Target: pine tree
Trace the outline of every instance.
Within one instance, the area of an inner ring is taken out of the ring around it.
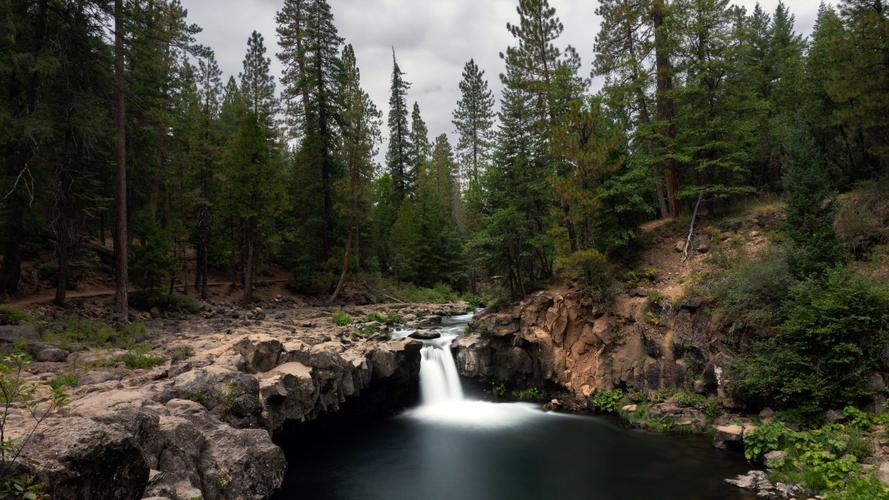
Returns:
[[[432,150],[432,146],[429,141],[427,126],[421,115],[419,104],[415,102],[412,109],[409,143],[410,143],[409,162],[409,169],[405,177],[406,192],[411,196],[415,194],[417,182],[422,175],[430,158]]]
[[[404,80],[404,74],[399,67],[393,48],[393,70],[391,84],[388,121],[389,133],[389,143],[386,157],[387,167],[393,183],[393,193],[396,206],[400,204],[410,192],[411,148],[406,97],[410,84]]]
[[[248,40],[248,48],[243,65],[243,69],[239,76],[240,82],[239,88],[248,112],[252,114],[263,128],[270,131],[274,128],[275,115],[277,111],[277,99],[275,93],[275,83],[270,74],[270,60],[266,55],[266,50],[263,36],[254,30]]]
[[[490,160],[494,119],[494,98],[484,77],[484,71],[479,69],[474,60],[470,60],[464,67],[461,81],[459,85],[461,95],[453,115],[453,123],[459,136],[456,148],[461,167],[461,177],[463,181],[463,188],[468,191],[478,189],[483,175]]]
[[[831,189],[825,164],[811,136],[803,127],[799,126],[794,132],[789,150],[789,157],[784,167],[783,183],[787,194],[787,215],[786,228],[791,244],[789,259],[792,272],[798,277],[805,278],[814,275],[822,275],[841,261],[841,246],[833,229],[834,207],[830,200]]]
[[[351,250],[354,246],[355,262],[360,265],[361,260],[360,245],[362,230],[367,230],[370,221],[369,217],[372,205],[371,190],[375,169],[373,159],[380,136],[380,125],[381,115],[367,93],[361,87],[360,74],[352,45],[347,45],[343,50],[341,61],[343,67],[338,91],[341,101],[341,135],[342,141],[340,153],[348,174],[338,186],[341,194],[338,198],[343,200],[339,218],[346,223],[347,229],[342,270],[338,284],[330,300],[335,300],[342,288],[349,268]]]
[[[302,139],[304,135],[305,120],[308,113],[310,85],[308,79],[306,55],[307,50],[306,27],[308,20],[307,6],[313,0],[285,0],[284,4],[276,16],[277,32],[279,45],[282,51],[276,55],[284,67],[281,79],[283,86],[282,96],[289,136],[295,139]]]

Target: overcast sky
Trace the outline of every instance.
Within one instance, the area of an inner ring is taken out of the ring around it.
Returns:
[[[452,111],[459,97],[458,85],[464,63],[472,57],[485,72],[499,100],[499,74],[504,69],[498,53],[512,42],[504,25],[516,21],[515,0],[330,0],[339,34],[354,46],[362,75],[362,83],[380,109],[387,113],[392,46],[396,50],[400,65],[412,87],[409,93],[410,104],[417,100],[430,132],[430,141],[443,132],[453,136]],[[276,77],[280,75],[280,66],[275,56],[277,49],[274,19],[284,0],[181,0],[189,12],[189,19],[203,28],[198,41],[213,48],[225,76],[239,73],[249,34],[255,29],[264,35]],[[582,56],[585,76],[589,74],[593,51],[593,42],[600,20],[593,14],[599,2],[595,0],[549,0],[565,26],[561,44],[572,44]],[[811,31],[819,4],[818,0],[784,0],[796,18],[798,32],[808,35]],[[759,0],[766,10],[773,11],[779,0]],[[734,0],[751,10],[757,0]]]

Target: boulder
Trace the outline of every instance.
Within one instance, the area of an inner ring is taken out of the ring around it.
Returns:
[[[441,333],[437,331],[419,331],[419,330],[410,334],[409,337],[420,340],[430,340],[437,339],[441,337]]]
[[[770,468],[774,468],[781,465],[787,459],[787,455],[784,451],[778,450],[774,450],[769,452],[764,455],[763,460],[766,466]]]
[[[720,425],[716,427],[714,435],[714,446],[721,449],[725,449],[731,447],[741,447],[743,442],[744,430],[743,425],[732,424],[728,425]]]
[[[149,474],[149,467],[134,436],[120,425],[102,423],[86,417],[53,417],[45,421],[34,434],[21,459],[23,468],[45,486],[44,492],[52,498],[79,499],[140,499],[145,489]]]
[[[39,362],[65,362],[68,356],[68,352],[55,346],[45,346],[38,351],[34,359]]]
[[[622,412],[627,413],[633,413],[637,411],[638,407],[636,404],[628,404],[630,405],[623,406],[621,409]]]

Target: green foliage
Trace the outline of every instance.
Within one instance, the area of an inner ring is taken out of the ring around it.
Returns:
[[[150,292],[156,292],[166,284],[175,271],[176,262],[174,258],[172,242],[169,236],[161,227],[154,215],[149,210],[143,210],[136,214],[133,221],[134,231],[137,237],[136,242],[131,248],[132,256],[130,267],[130,279],[139,287]]]
[[[128,348],[147,335],[146,326],[140,322],[135,322],[120,326],[116,328],[98,321],[74,317],[66,317],[62,316],[43,325],[43,338],[49,342],[66,348],[76,344],[93,347],[103,348],[116,347]]]
[[[593,395],[591,402],[594,408],[605,413],[613,413],[617,411],[624,399],[624,394],[622,390],[616,388],[611,390],[598,392]]]
[[[586,292],[595,299],[605,298],[610,295],[613,284],[612,272],[606,257],[597,250],[590,249],[578,251],[566,256],[561,256],[556,259],[555,264],[556,269],[575,278],[582,278],[585,284]]]
[[[507,393],[507,390],[504,384],[495,382],[492,382],[491,391],[494,397],[498,399],[502,399]]]
[[[33,321],[33,317],[27,312],[12,306],[6,305],[2,305],[0,308],[0,324],[11,325],[18,325],[31,323]]]
[[[135,308],[147,311],[156,307],[160,310],[192,314],[197,314],[201,309],[201,304],[193,297],[177,293],[169,294],[155,290],[153,291],[140,291],[130,294],[130,304]]]
[[[624,280],[627,286],[631,288],[635,288],[641,286],[651,284],[657,277],[659,272],[657,268],[653,267],[641,267],[636,269],[635,269],[628,272]]]
[[[774,450],[783,450],[787,457],[783,462],[771,464],[776,479],[802,485],[809,494],[829,493],[828,498],[855,498],[859,492],[868,490],[880,492],[875,498],[882,498],[889,493],[884,487],[878,488],[866,476],[862,477],[859,462],[873,453],[871,441],[856,428],[847,428],[839,424],[831,424],[809,431],[795,431],[780,422],[760,426],[746,433],[744,438],[745,456],[750,460],[760,460],[767,453]]]
[[[855,403],[871,394],[867,387],[868,375],[877,368],[887,333],[883,329],[889,319],[889,291],[859,275],[843,270],[835,270],[823,279],[811,279],[791,288],[784,310],[785,321],[780,325],[776,337],[758,342],[750,355],[738,357],[729,369],[734,390],[743,397],[753,397],[779,408],[794,408],[804,414],[814,415],[826,408]]]
[[[741,259],[722,277],[713,281],[712,290],[718,301],[718,311],[726,323],[731,323],[733,329],[749,327],[760,328],[774,325],[782,319],[781,305],[796,281],[792,276],[783,249],[779,247],[772,247],[763,251],[754,259]]]
[[[857,476],[853,474],[839,489],[828,492],[824,495],[824,500],[889,500],[889,491],[882,481],[872,475]]]
[[[194,352],[192,348],[187,346],[182,346],[171,349],[168,353],[171,363],[174,364],[185,360],[193,356]]]
[[[810,135],[805,130],[797,130],[790,145],[789,158],[784,170],[784,186],[787,193],[787,223],[786,230],[791,242],[789,257],[791,269],[795,276],[802,278],[822,274],[842,260],[842,248],[833,228],[834,214],[833,202],[829,200],[830,190],[828,170]]]
[[[146,352],[146,348],[137,348],[120,357],[119,361],[123,363],[127,368],[136,370],[141,369],[147,369],[162,365],[168,360],[163,356],[151,354],[150,352]]]
[[[5,473],[0,479],[0,498],[4,495],[8,498],[37,498],[38,489],[33,479],[26,476],[10,476],[8,471],[14,470],[16,463],[22,454],[31,444],[30,440],[34,432],[46,419],[55,414],[68,403],[68,397],[64,390],[64,384],[50,385],[51,391],[48,397],[34,398],[39,385],[27,381],[25,371],[31,360],[25,355],[20,353],[0,356],[0,469]],[[7,425],[10,412],[17,408],[25,409],[30,418],[25,424],[24,438],[10,438]]]
[[[675,403],[681,407],[693,408],[702,412],[708,417],[712,419],[718,417],[722,411],[722,406],[718,399],[687,391],[677,391],[674,397]]]
[[[541,390],[535,387],[518,390],[513,390],[511,394],[515,398],[520,400],[529,401],[539,401],[543,398],[543,394]]]
[[[335,311],[331,316],[331,321],[336,325],[342,327],[350,325],[353,323],[353,318],[348,314],[341,310],[339,311]]]
[[[74,388],[78,387],[80,382],[79,376],[71,374],[66,374],[62,375],[58,375],[45,383],[55,390],[58,390],[65,387]]]

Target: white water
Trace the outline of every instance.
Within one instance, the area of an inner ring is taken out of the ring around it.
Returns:
[[[442,335],[437,339],[423,341],[425,345],[421,350],[420,378],[422,406],[406,412],[406,416],[431,423],[484,428],[514,426],[533,418],[538,418],[544,414],[536,405],[525,403],[495,403],[465,398],[457,369],[451,350],[451,343],[462,334],[473,314],[467,314],[443,319],[442,326],[436,330]],[[408,336],[412,331],[398,331],[396,337]]]

